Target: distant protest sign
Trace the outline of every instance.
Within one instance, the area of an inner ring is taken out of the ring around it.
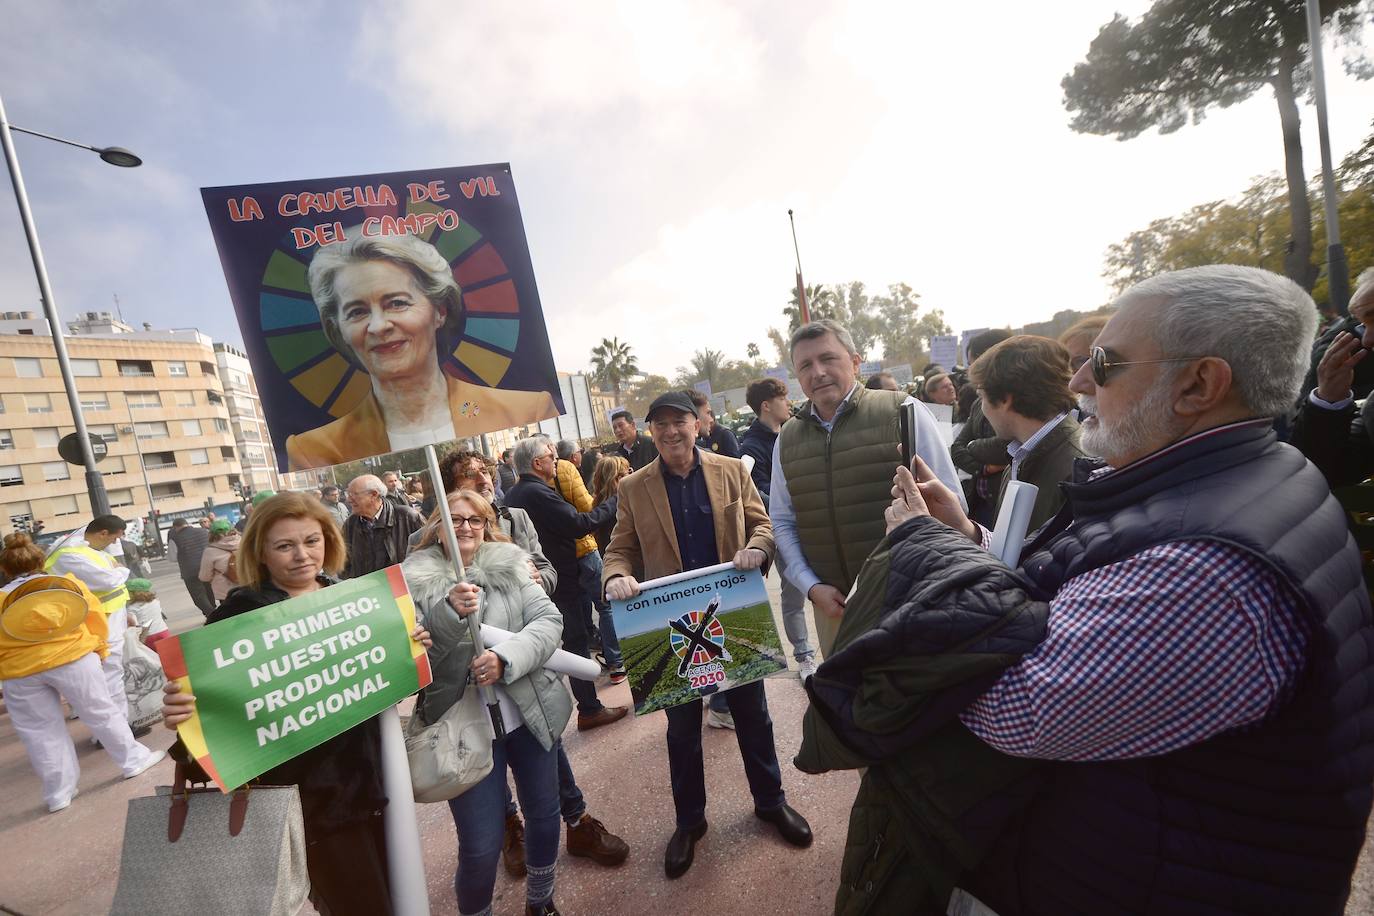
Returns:
[[[506,164],[203,188],[202,195],[281,470],[323,467],[550,419],[565,412],[513,181]]]
[[[642,583],[641,593],[632,599],[611,602],[637,716],[642,715],[761,679],[787,667],[762,575],[758,570],[740,571],[729,563]]]
[[[196,696],[195,715],[177,729],[184,744],[222,791],[226,792],[378,714],[430,683],[431,675],[424,648],[408,636],[416,624],[414,606],[398,565],[160,641],[156,647],[168,677]]]
[[[959,337],[955,335],[937,335],[930,338],[930,345],[931,361],[946,370],[953,369],[959,361]]]

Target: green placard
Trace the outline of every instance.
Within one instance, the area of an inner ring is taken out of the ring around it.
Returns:
[[[177,729],[184,743],[222,790],[226,792],[376,715],[429,683],[430,674],[425,650],[408,636],[415,626],[414,607],[398,565],[158,642],[157,647],[169,679],[177,679],[196,696],[196,715]]]

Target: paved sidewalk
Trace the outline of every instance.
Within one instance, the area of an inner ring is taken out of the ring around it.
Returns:
[[[652,715],[581,734],[571,724],[564,742],[592,814],[631,843],[630,860],[614,870],[563,854],[559,860],[557,903],[564,914],[651,913],[674,916],[708,908],[717,916],[830,913],[833,902],[849,809],[859,780],[850,772],[808,778],[789,765],[799,743],[805,696],[794,676],[769,680],[767,690],[788,801],[811,821],[817,840],[807,851],[786,846],[771,828],[755,819],[733,733],[705,728],[703,739],[708,775],[708,835],[698,844],[695,864],[684,878],[669,882],[662,873],[663,849],[674,828],[664,739],[665,717]],[[89,744],[89,732],[78,722],[70,723],[82,766],[81,794],[67,811],[48,816],[41,802],[39,785],[6,714],[0,711],[0,900],[0,911],[31,916],[106,913],[113,898],[127,801],[170,779],[169,762],[127,783],[104,753]],[[438,916],[457,913],[452,881],[457,855],[456,835],[446,805],[421,805],[419,815],[432,913]],[[156,564],[155,582],[176,632],[200,622],[172,564]],[[1374,916],[1374,850],[1367,846],[1347,913]],[[497,914],[523,913],[523,885],[499,873],[494,909]],[[629,703],[629,687],[603,685],[600,693],[606,703]],[[158,729],[144,741],[155,748],[171,745],[172,733]],[[776,574],[769,582],[776,603]]]

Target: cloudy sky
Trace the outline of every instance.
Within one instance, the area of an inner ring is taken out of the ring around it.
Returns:
[[[1070,132],[1059,83],[1114,11],[1136,16],[1145,1],[1037,3],[989,1],[970,19],[961,5],[799,0],[745,4],[710,1],[626,3],[293,2],[40,4],[0,0],[6,36],[0,88],[12,124],[138,151],[146,166],[122,171],[71,148],[23,136],[16,139],[62,315],[112,308],[117,294],[126,320],[164,327],[196,326],[221,340],[240,339],[197,188],[499,161],[511,162],[558,367],[578,371],[602,335],[629,341],[645,370],[670,375],[702,346],[741,358],[749,341],[771,354],[765,329],[780,322],[794,268],[785,210],[795,208],[807,282],[909,283],[957,329],[1043,320],[1061,308],[1093,308],[1109,298],[1101,273],[1104,248],[1152,219],[1243,190],[1250,177],[1282,167],[1276,106],[1267,92],[1170,136],[1148,135],[1126,143]],[[3,310],[37,308],[37,290],[13,199],[0,190],[0,297]],[[1374,84],[1350,80],[1329,54],[1333,146],[1338,156],[1359,143],[1374,111]],[[1314,112],[1303,108],[1308,173],[1318,168]]]

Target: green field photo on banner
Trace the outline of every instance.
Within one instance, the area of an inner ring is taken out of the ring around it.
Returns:
[[[159,643],[158,650],[169,679],[177,679],[196,696],[196,715],[177,729],[185,745],[225,792],[367,720],[428,684],[430,676],[425,650],[408,635],[415,626],[414,607],[398,565],[228,619]]]
[[[643,715],[745,684],[785,670],[787,665],[763,578],[758,570],[743,571],[724,565],[644,583],[639,596],[612,603],[636,715]]]

